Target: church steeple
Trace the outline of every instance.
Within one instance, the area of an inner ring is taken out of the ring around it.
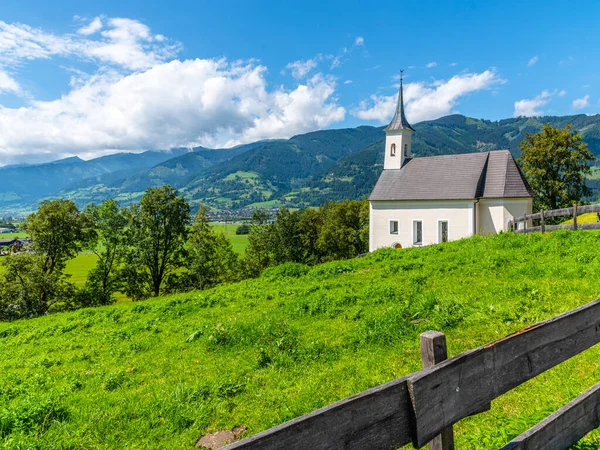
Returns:
[[[409,130],[414,132],[415,131],[408,122],[405,116],[403,100],[403,70],[401,70],[399,91],[397,104],[395,114],[390,124],[385,129],[386,132],[391,131]]]
[[[401,169],[406,161],[411,155],[411,135],[415,131],[408,122],[405,116],[403,100],[403,70],[401,70],[398,100],[395,113],[391,122],[384,130],[386,134],[386,146],[384,162],[384,170],[393,169]]]

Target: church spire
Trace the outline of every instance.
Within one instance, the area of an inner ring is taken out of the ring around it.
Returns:
[[[397,105],[396,109],[395,114],[390,124],[386,127],[384,131],[399,131],[404,130],[415,131],[408,122],[405,116],[404,110],[403,97],[403,70],[401,70],[400,79],[400,85]]]

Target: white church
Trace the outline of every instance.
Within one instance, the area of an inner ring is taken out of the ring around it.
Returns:
[[[394,117],[386,129],[384,169],[369,198],[370,206],[370,251],[384,247],[403,248],[427,245],[459,239],[477,234],[494,234],[507,229],[509,220],[532,212],[532,190],[510,152],[505,150],[426,157],[411,157],[411,137],[415,131],[408,122],[404,114],[402,79],[401,79],[397,105]]]

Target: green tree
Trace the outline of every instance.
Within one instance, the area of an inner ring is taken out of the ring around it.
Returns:
[[[346,201],[339,203],[330,203],[322,208],[324,216],[322,226],[317,241],[317,245],[325,260],[331,260],[352,258],[368,252],[369,232],[369,207],[367,201]]]
[[[0,277],[0,321],[12,320],[35,317],[47,314],[49,312],[74,308],[75,288],[73,284],[68,282],[68,277],[59,271],[49,272],[45,269],[45,256],[37,254],[23,254],[25,255],[8,256],[3,259],[2,264],[5,269]]]
[[[190,207],[186,200],[177,193],[176,189],[171,186],[148,188],[142,197],[139,205],[133,205],[129,212],[128,236],[130,242],[123,274],[127,282],[125,292],[131,297],[135,299],[143,298],[151,295],[158,296],[166,279],[184,265],[184,246],[187,233],[187,227],[190,222]]]
[[[75,204],[69,200],[60,199],[51,201],[47,200],[40,203],[38,211],[28,216],[25,222],[25,226],[32,239],[31,249],[41,257],[41,277],[45,280],[53,280],[60,279],[66,263],[70,259],[76,256],[79,251],[93,238],[94,232],[86,215],[80,213]],[[50,291],[44,288],[47,284],[41,283],[42,288],[39,294],[40,311],[48,310],[48,304]]]
[[[520,143],[521,156],[519,163],[527,179],[535,193],[534,204],[535,209],[555,209],[570,206],[573,202],[577,202],[591,193],[585,182],[585,178],[591,171],[589,163],[595,160],[578,131],[572,129],[572,125],[568,125],[561,129],[545,124],[540,132],[532,134],[527,134],[525,140]]]
[[[286,208],[281,208],[277,213],[272,232],[273,232],[271,242],[273,246],[272,251],[274,263],[279,264],[286,262],[301,262],[303,259],[302,239],[300,234],[299,219],[300,214],[296,211],[292,212]]]
[[[188,272],[185,277],[187,286],[191,288],[206,289],[221,283],[232,281],[238,277],[237,258],[231,243],[222,232],[216,232],[209,222],[208,210],[205,206],[201,206],[196,217],[196,221],[191,229],[187,243],[187,266]]]
[[[253,212],[251,230],[248,236],[248,246],[242,261],[242,265],[245,275],[249,277],[256,277],[267,267],[275,263],[275,257],[273,251],[275,240],[275,226],[268,223],[268,215],[267,211],[257,210]]]
[[[318,244],[319,237],[322,228],[324,216],[324,208],[318,209],[307,209],[302,211],[299,216],[299,222],[298,224],[302,250],[303,253],[302,258],[303,263],[312,265],[322,262],[324,259],[323,249]]]
[[[125,210],[119,207],[118,202],[113,199],[109,199],[98,205],[94,204],[88,205],[84,211],[92,224],[95,231],[95,236],[90,242],[88,247],[98,258],[97,264],[89,273],[83,295],[87,296],[85,303],[89,305],[94,304],[108,304],[114,302],[113,295],[122,285],[120,276],[117,269],[119,264],[122,260],[126,246],[126,236],[125,229],[128,223],[128,219]]]

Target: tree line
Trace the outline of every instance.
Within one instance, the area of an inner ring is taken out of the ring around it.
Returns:
[[[4,257],[2,263],[4,270],[0,272],[0,320],[13,320],[39,316],[58,311],[115,303],[115,293],[124,293],[134,301],[171,293],[207,288],[259,275],[266,267],[285,262],[298,262],[313,264],[328,260],[354,257],[368,250],[368,205],[366,201],[349,201],[301,211],[280,210],[272,221],[264,210],[255,211],[249,231],[249,244],[245,254],[239,257],[224,234],[210,225],[208,208],[200,206],[193,221],[189,203],[170,185],[146,190],[139,203],[123,208],[113,199],[89,205],[80,211],[73,201],[63,199],[42,201],[36,212],[28,216],[22,225],[32,240],[27,252]],[[77,288],[65,271],[66,263],[83,251],[95,253],[98,263],[89,271],[84,287]]]

